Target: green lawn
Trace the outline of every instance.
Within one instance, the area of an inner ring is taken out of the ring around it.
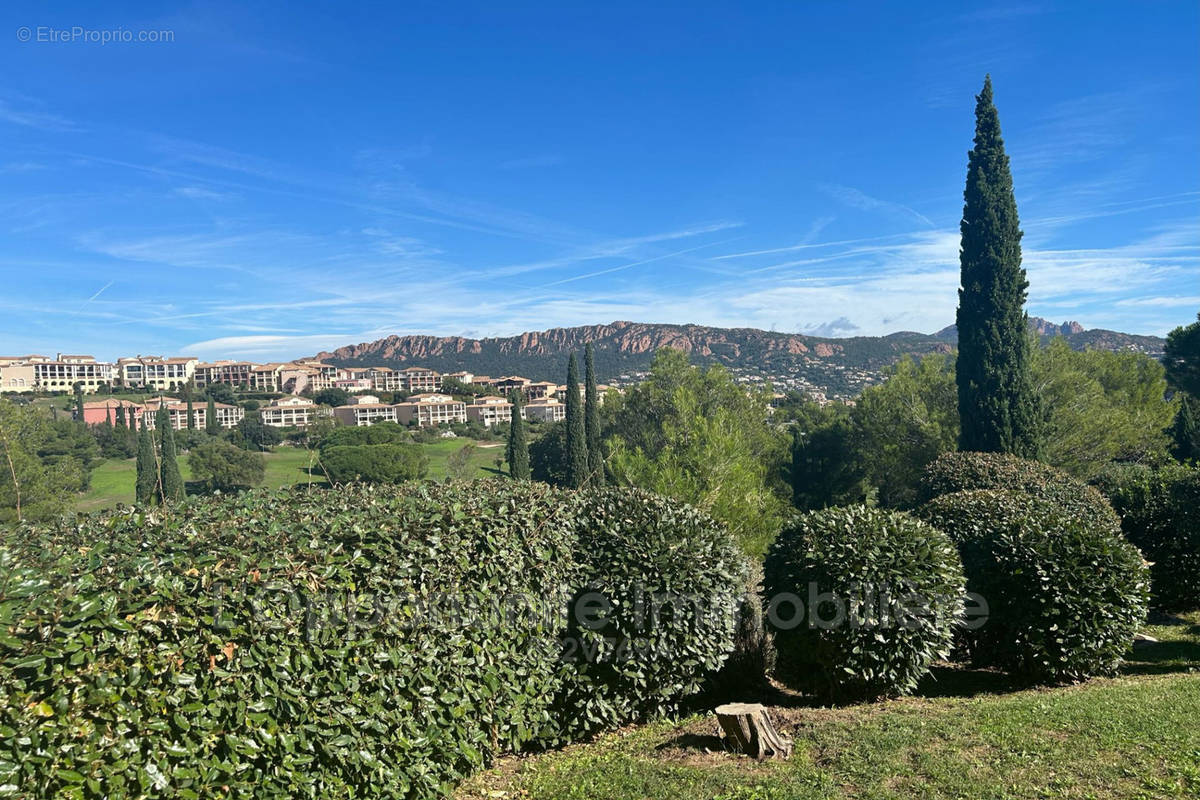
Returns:
[[[76,504],[77,511],[94,511],[114,507],[120,503],[132,504],[134,495],[135,463],[134,459],[112,459],[103,462],[92,471],[90,490],[79,498]],[[475,442],[459,438],[421,445],[430,456],[429,478],[442,480],[447,474],[447,459],[468,444],[477,445],[469,461],[469,474],[473,477],[494,477],[496,473],[495,458],[503,455],[504,445],[487,447],[488,442]],[[266,471],[263,487],[276,488],[302,483],[325,483],[319,471],[311,476],[308,471],[312,463],[312,456],[305,448],[280,446],[272,452],[265,453]],[[186,455],[180,458],[181,471],[185,482],[191,478]]]
[[[797,745],[789,761],[760,763],[722,752],[712,716],[700,715],[674,723],[662,722],[602,736],[596,742],[537,756],[508,759],[464,784],[456,795],[461,800],[491,798],[627,800],[775,800],[809,798],[1192,798],[1200,796],[1200,611],[1147,630],[1161,642],[1138,646],[1120,677],[1060,688],[1014,690],[998,675],[945,670],[918,697],[835,709],[806,706],[800,698],[776,698],[772,719]]]

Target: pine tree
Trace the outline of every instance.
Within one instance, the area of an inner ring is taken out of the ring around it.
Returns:
[[[1197,419],[1193,399],[1186,393],[1180,392],[1180,406],[1170,431],[1173,441],[1172,454],[1181,461],[1187,461],[1200,460],[1200,423]]]
[[[138,439],[136,463],[136,475],[135,494],[138,504],[151,504],[157,501],[158,469],[154,451],[154,446],[152,435],[147,426],[143,424]]]
[[[1026,458],[1037,457],[1039,410],[1030,372],[1031,348],[1024,305],[1028,284],[1021,262],[1020,230],[1008,158],[1005,153],[989,75],[977,100],[974,147],[969,153],[963,217],[961,223],[961,284],[957,317],[958,342],[957,381],[961,427],[960,450],[1009,453]]]
[[[601,449],[600,434],[599,400],[595,370],[593,344],[587,343],[585,350],[585,428],[588,462],[589,482],[592,487],[601,488],[605,481],[605,471],[603,454]]]
[[[567,486],[574,488],[580,488],[586,485],[588,480],[588,462],[586,432],[580,393],[577,359],[572,351],[569,358],[566,385],[566,419],[567,429],[566,444]]]
[[[512,412],[506,454],[506,458],[509,464],[509,473],[512,478],[518,480],[527,480],[531,477],[530,472],[530,458],[523,420],[521,416],[522,404],[522,399],[519,391],[513,391],[511,396]]]
[[[216,436],[220,434],[220,425],[217,419],[215,401],[210,396],[207,402],[205,427],[206,433],[212,436]]]
[[[185,489],[178,463],[173,431],[173,427],[168,423],[163,429],[161,439],[161,465],[162,487],[164,502],[174,503],[184,499]]]

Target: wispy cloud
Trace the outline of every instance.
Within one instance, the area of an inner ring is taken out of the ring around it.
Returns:
[[[51,132],[65,132],[78,130],[78,126],[70,120],[55,114],[29,109],[19,109],[14,107],[6,101],[0,99],[0,120],[16,125]]]
[[[845,205],[862,210],[880,210],[913,218],[930,228],[936,227],[934,223],[926,216],[906,205],[873,197],[856,188],[832,184],[821,184],[820,189]]]

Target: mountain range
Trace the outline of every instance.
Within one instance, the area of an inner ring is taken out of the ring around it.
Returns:
[[[664,347],[682,349],[698,363],[721,363],[739,375],[768,378],[778,385],[824,391],[832,396],[853,396],[864,386],[876,381],[883,369],[906,354],[951,353],[958,337],[953,325],[931,334],[903,331],[877,337],[828,338],[753,329],[617,321],[610,324],[557,328],[513,336],[478,339],[454,336],[394,335],[317,354],[316,358],[341,366],[372,365],[399,367],[419,365],[445,372],[463,371],[494,376],[516,374],[536,380],[563,380],[568,353],[593,344],[598,378],[604,382],[632,380],[647,369],[655,351]],[[1054,323],[1034,316],[1029,323],[1043,337],[1063,336],[1071,347],[1142,352],[1156,357],[1162,354],[1164,338],[1085,328],[1076,322]]]

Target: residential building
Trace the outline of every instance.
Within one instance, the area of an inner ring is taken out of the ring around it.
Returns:
[[[470,372],[460,371],[458,372],[443,374],[442,378],[443,380],[450,379],[456,380],[464,384],[470,384],[475,383],[476,376]],[[480,376],[479,377],[485,378],[488,376]]]
[[[117,408],[124,408],[126,426],[135,429],[140,428],[142,417],[146,408],[141,404],[127,400],[114,398],[110,398],[102,401],[84,402],[84,416],[83,421],[88,425],[93,425],[117,421]]]
[[[249,389],[260,392],[281,392],[281,373],[287,365],[282,363],[270,363],[251,367],[249,374]]]
[[[374,388],[372,380],[367,377],[357,377],[338,380],[334,382],[334,387],[341,389],[350,393],[357,393],[370,391]]]
[[[0,357],[0,393],[32,392],[35,387],[35,370],[33,364],[20,357]]]
[[[371,382],[371,388],[376,391],[383,391],[394,392],[407,390],[407,383],[404,375],[400,372],[387,367],[373,367],[368,370],[368,376]]]
[[[375,397],[376,402],[360,402],[332,409],[335,418],[344,424],[358,426],[369,426],[377,422],[385,421],[398,422],[397,406],[379,403]]]
[[[431,369],[413,366],[398,371],[403,377],[404,385],[403,390],[412,394],[438,391],[441,387],[441,379],[439,373]]]
[[[512,416],[512,403],[502,397],[494,396],[484,396],[478,398],[471,404],[466,406],[467,419],[481,422],[486,427],[491,427],[497,424],[511,422]],[[525,417],[524,406],[520,416]]]
[[[597,401],[599,406],[604,404],[606,394],[612,387],[605,384],[597,384]],[[551,395],[551,396],[560,401],[565,403],[566,399],[566,385],[557,385]],[[586,386],[581,382],[579,386],[580,401],[584,401]]]
[[[328,416],[330,413],[328,409],[317,405],[309,399],[300,397],[289,397],[275,400],[260,408],[261,419],[265,425],[276,427],[305,427],[312,423],[317,416]]]
[[[525,386],[524,390],[526,398],[531,401],[544,399],[548,397],[553,397],[557,389],[557,385],[553,382],[543,382],[530,382]]]
[[[56,360],[43,360],[33,361],[35,386],[38,390],[53,392],[58,391],[71,392],[77,384],[84,393],[93,393],[103,386],[111,386],[113,381],[114,365],[109,362],[97,362],[92,355],[69,355],[59,354]]]
[[[243,361],[219,360],[214,362],[196,364],[194,372],[194,381],[197,386],[202,387],[210,384],[223,383],[233,386],[242,386],[250,383],[250,372],[256,365],[251,362]]]
[[[556,422],[566,418],[566,408],[565,404],[553,398],[548,398],[538,401],[532,401],[524,406],[525,419],[536,420],[546,422]]]
[[[281,378],[285,390],[295,394],[302,392],[307,388],[315,392],[333,387],[335,381],[343,377],[342,370],[336,366],[317,361],[301,361],[285,365],[281,371]],[[288,385],[289,380],[293,373],[298,377],[292,385]],[[304,375],[304,381],[299,380],[300,375]]]
[[[414,424],[420,427],[425,427],[466,422],[466,404],[455,400],[449,395],[427,393],[409,397],[408,401],[395,405],[398,421],[403,424]]]
[[[508,396],[513,390],[518,390],[524,393],[531,382],[529,379],[518,376],[509,376],[496,379],[489,384],[495,391],[503,396]]]
[[[187,429],[187,402],[167,396],[148,399],[144,405],[144,414],[141,418],[148,429],[154,430],[157,422],[156,415],[160,405],[166,405],[172,429],[179,430]],[[215,402],[215,412],[218,425],[223,428],[232,428],[245,417],[245,411],[241,407]],[[194,428],[203,429],[207,427],[207,401],[194,401],[192,411]]]
[[[199,359],[188,357],[167,358],[160,356],[139,356],[118,359],[115,378],[120,386],[132,388],[152,388],[162,391],[183,386],[194,378]]]

